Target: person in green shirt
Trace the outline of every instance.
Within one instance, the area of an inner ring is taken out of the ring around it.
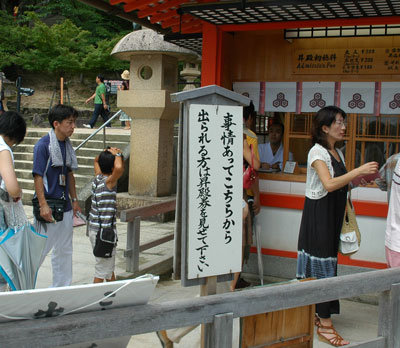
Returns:
[[[106,88],[104,84],[104,77],[100,74],[96,76],[96,80],[97,86],[94,94],[84,102],[87,104],[90,101],[94,99],[94,110],[91,118],[88,124],[83,124],[84,127],[89,128],[93,128],[95,125],[99,115],[101,115],[105,123],[108,119],[107,112],[108,108],[105,97],[106,92]],[[111,127],[110,123],[107,127]]]

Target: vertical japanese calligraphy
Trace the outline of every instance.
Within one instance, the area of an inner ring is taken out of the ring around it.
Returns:
[[[187,261],[188,279],[231,273],[241,270],[241,247],[242,239],[241,235],[242,201],[242,158],[243,154],[242,131],[242,108],[237,106],[191,105],[189,110],[188,177],[188,191]]]
[[[223,168],[225,172],[224,185],[225,214],[225,219],[223,223],[223,228],[225,232],[225,243],[227,244],[232,241],[231,231],[231,227],[235,226],[235,222],[232,218],[233,212],[231,208],[233,189],[232,178],[233,174],[232,172],[235,163],[233,155],[231,148],[234,144],[235,135],[232,130],[232,126],[237,125],[233,121],[233,115],[228,112],[223,116],[224,120],[222,127],[224,131],[221,138],[224,148],[222,155],[226,161],[226,165]]]
[[[206,252],[209,247],[207,241],[209,226],[207,211],[211,205],[210,202],[211,195],[209,178],[211,174],[209,165],[210,157],[208,153],[207,146],[208,144],[212,145],[210,139],[208,139],[209,121],[210,123],[209,114],[202,109],[198,114],[197,121],[200,125],[201,134],[197,137],[201,149],[198,152],[199,157],[197,160],[197,165],[199,172],[199,179],[197,195],[198,205],[200,216],[197,234],[197,240],[201,243],[196,249],[199,253],[199,257],[197,267],[199,272],[203,272],[205,267],[209,267],[206,256]]]

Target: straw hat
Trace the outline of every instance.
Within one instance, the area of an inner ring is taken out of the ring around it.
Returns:
[[[125,80],[129,80],[130,78],[130,74],[128,70],[124,70],[122,74],[121,73],[121,78]]]

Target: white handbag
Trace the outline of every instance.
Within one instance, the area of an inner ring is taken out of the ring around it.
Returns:
[[[359,250],[359,246],[357,236],[355,231],[350,231],[352,232],[345,233],[340,235],[340,241],[339,248],[341,253],[345,255],[353,254]]]
[[[357,222],[353,206],[351,200],[351,194],[349,191],[348,198],[346,204],[345,212],[340,236],[339,245],[339,252],[345,255],[350,255],[358,251],[360,246],[361,240],[361,236]]]

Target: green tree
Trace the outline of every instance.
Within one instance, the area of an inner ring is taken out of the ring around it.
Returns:
[[[92,45],[89,49],[87,54],[83,61],[82,67],[84,71],[85,70],[94,71],[92,70],[103,71],[119,71],[129,69],[129,62],[126,62],[113,58],[110,54],[112,50],[121,37],[116,37],[116,38],[109,40],[108,39],[100,41],[97,46]]]
[[[8,15],[12,15],[14,6],[18,4],[18,18],[24,15],[25,11],[31,11],[36,13],[43,19],[45,23],[54,24],[55,22],[60,23],[65,19],[69,19],[77,26],[90,32],[89,42],[96,43],[106,38],[112,38],[124,32],[128,32],[132,30],[132,23],[115,16],[110,15],[93,7],[76,0],[0,0],[0,10],[5,11]]]
[[[33,13],[28,13],[27,17],[31,19],[31,26],[21,26],[19,33],[20,40],[25,43],[25,49],[17,52],[14,59],[14,63],[27,70],[33,71],[54,72],[60,74],[64,72],[74,72],[82,70],[81,63],[89,50],[88,37],[90,33],[75,26],[70,20],[65,20],[60,24],[56,24],[49,27],[45,24]]]
[[[96,44],[105,39],[111,39],[118,35],[124,35],[132,30],[132,23],[115,16],[110,15],[104,12],[82,3],[76,0],[57,0],[45,1],[35,1],[35,4],[30,7],[32,11],[34,11],[42,18],[47,18],[56,17],[60,21],[65,18],[70,19],[76,26],[81,28],[90,32],[88,39],[89,43]]]
[[[128,32],[114,23],[115,16],[105,17],[92,8],[73,0],[62,1],[58,0],[46,1],[45,7],[43,1],[25,0],[22,8],[36,8],[36,12],[20,11],[16,20],[8,11],[0,12],[0,69],[15,66],[31,71],[55,73],[59,75],[71,72],[96,71],[118,71],[128,68],[128,63],[117,60],[110,56],[111,51],[120,38]],[[11,1],[0,1],[0,5],[4,7],[7,2],[10,8]],[[62,15],[68,13],[72,20],[66,18]],[[55,11],[59,11],[59,15],[52,18]],[[132,24],[126,21],[125,25],[129,26]],[[76,24],[81,23],[83,28]],[[83,20],[87,16],[87,21]]]
[[[4,68],[13,64],[13,55],[16,50],[18,43],[15,36],[16,32],[14,27],[16,26],[13,22],[12,16],[8,15],[5,11],[0,11],[0,38],[1,36],[0,45],[0,70]]]

